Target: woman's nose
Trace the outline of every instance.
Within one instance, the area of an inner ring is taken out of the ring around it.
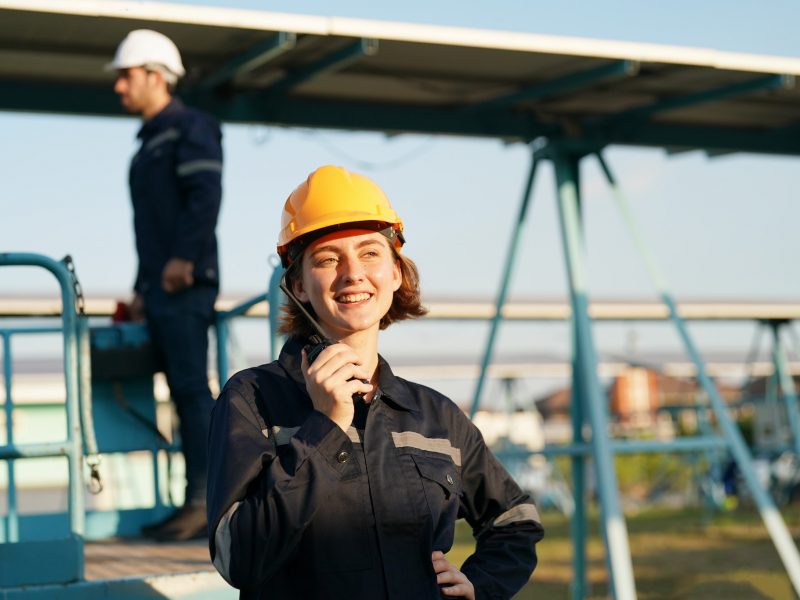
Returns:
[[[364,268],[360,261],[355,257],[347,257],[341,262],[342,268],[342,277],[349,282],[357,282],[363,280],[364,276]]]

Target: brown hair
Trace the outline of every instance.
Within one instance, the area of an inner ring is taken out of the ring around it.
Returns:
[[[421,304],[421,298],[418,269],[412,260],[400,254],[392,247],[395,259],[399,261],[401,276],[401,285],[394,293],[392,303],[386,314],[381,318],[380,325],[381,330],[385,329],[391,324],[397,321],[424,316],[429,311]],[[279,332],[291,336],[301,337],[306,339],[317,332],[293,301],[288,299],[281,307],[280,323]],[[293,291],[294,284],[302,276],[302,254],[290,264],[285,274],[286,284],[290,291]],[[316,315],[310,303],[304,303],[304,307],[316,318]]]

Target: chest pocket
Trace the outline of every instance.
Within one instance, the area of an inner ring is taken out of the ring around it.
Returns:
[[[414,452],[411,457],[419,477],[428,511],[428,517],[432,521],[434,549],[449,550],[453,540],[455,522],[458,516],[459,500],[462,488],[459,470],[451,458],[446,456],[439,456]]]

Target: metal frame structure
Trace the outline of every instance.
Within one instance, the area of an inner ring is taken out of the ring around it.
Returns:
[[[613,458],[619,447],[609,441],[607,405],[597,374],[598,363],[592,338],[584,264],[585,249],[582,228],[579,165],[584,156],[596,156],[612,190],[625,222],[644,261],[660,299],[667,308],[687,353],[697,369],[697,378],[706,393],[723,438],[697,439],[695,447],[710,450],[722,446],[730,451],[742,474],[786,570],[795,591],[800,596],[800,554],[773,500],[759,482],[752,463],[752,456],[715,385],[706,372],[703,360],[669,291],[666,282],[635,223],[627,201],[600,150],[585,144],[548,140],[546,144],[535,149],[518,217],[514,224],[511,240],[471,407],[472,416],[477,411],[488,367],[490,363],[507,293],[520,235],[526,216],[538,163],[542,160],[552,161],[555,170],[560,224],[570,291],[573,331],[572,404],[573,445],[562,450],[571,455],[575,512],[572,522],[574,583],[571,596],[576,599],[584,598],[588,591],[585,576],[586,519],[585,506],[585,455],[578,450],[587,444],[583,437],[584,425],[589,424],[592,451],[600,501],[603,539],[605,545],[610,588],[614,597],[630,599],[636,596],[626,530],[617,492],[618,487]],[[800,416],[793,382],[786,368],[787,361],[779,332],[780,322],[770,322],[773,338],[773,359],[782,390],[795,451],[800,452]],[[658,451],[682,451],[681,442],[658,443]]]

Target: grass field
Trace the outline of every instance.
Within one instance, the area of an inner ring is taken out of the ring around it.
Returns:
[[[747,508],[709,516],[698,510],[646,510],[634,515],[626,515],[638,596],[639,600],[660,599],[719,599],[730,600],[759,599],[790,600],[795,598],[783,566],[757,512]],[[573,577],[571,562],[572,553],[568,521],[561,514],[545,513],[542,517],[546,531],[545,539],[538,545],[539,563],[533,578],[515,597],[520,600],[569,598],[569,584]],[[588,551],[590,599],[608,598],[603,547],[595,517],[592,521]],[[455,545],[449,556],[454,564],[460,564],[474,549],[469,527],[460,521]],[[783,512],[796,542],[800,539],[800,508],[796,505]]]

